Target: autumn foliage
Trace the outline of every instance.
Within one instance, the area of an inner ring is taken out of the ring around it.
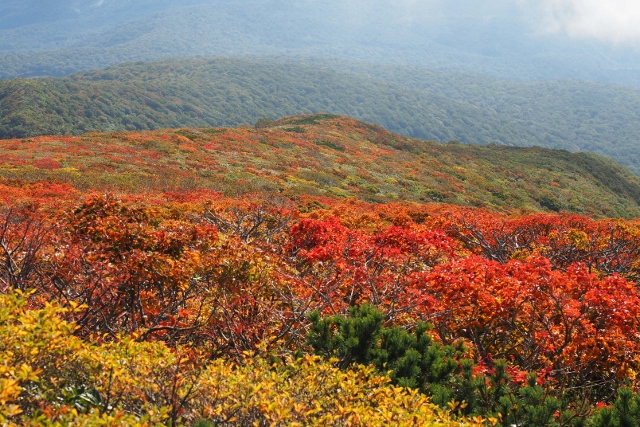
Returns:
[[[479,366],[490,370],[496,360],[505,359],[514,373],[536,372],[540,379],[557,389],[582,389],[604,398],[627,381],[635,381],[640,347],[637,278],[638,225],[632,221],[612,221],[551,214],[510,218],[480,210],[470,223],[471,212],[444,206],[404,205],[372,205],[360,202],[335,203],[296,203],[275,198],[236,200],[213,194],[203,199],[168,194],[145,197],[96,194],[53,203],[31,204],[3,208],[0,240],[3,293],[31,290],[28,304],[35,309],[54,301],[70,309],[62,315],[75,323],[74,335],[104,343],[120,340],[124,333],[140,340],[161,341],[170,347],[185,346],[216,356],[242,357],[245,351],[304,348],[308,313],[315,310],[328,315],[347,314],[349,307],[369,303],[383,310],[385,324],[411,328],[420,320],[433,324],[433,338],[446,345],[463,340]]]
[[[225,425],[390,425],[456,425],[461,422],[509,425],[521,417],[537,418],[535,407],[554,408],[543,425],[580,425],[576,420],[601,419],[623,399],[635,399],[640,368],[640,224],[637,220],[599,219],[574,214],[501,212],[433,203],[368,203],[359,200],[265,192],[233,197],[205,189],[133,192],[86,191],[70,185],[13,181],[0,206],[0,354],[0,422],[7,424],[62,425],[70,419],[86,419],[86,425],[132,424],[139,425],[211,423]],[[346,321],[360,307],[374,307],[381,315],[370,345],[376,356],[338,360],[311,356],[313,348],[358,348],[364,336],[357,326],[344,326],[346,339],[336,335],[336,325],[357,325]],[[418,381],[411,370],[421,363],[431,370]],[[353,360],[377,367],[354,366]],[[328,325],[321,334],[315,325]]]

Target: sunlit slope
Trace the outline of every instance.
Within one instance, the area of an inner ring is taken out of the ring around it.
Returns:
[[[231,195],[259,191],[295,198],[304,194],[342,198],[354,197],[375,202],[402,201],[443,202],[468,206],[483,206],[495,209],[562,210],[614,217],[640,216],[640,179],[613,161],[594,154],[542,149],[493,146],[482,147],[451,143],[445,144],[403,137],[389,132],[380,127],[339,116],[321,114],[290,117],[271,122],[261,121],[258,128],[247,126],[236,128],[195,128],[113,133],[92,133],[74,137],[40,137],[0,141],[0,173],[6,186],[19,186],[38,181],[68,183],[80,189],[103,189],[134,191],[152,190],[173,191],[184,189],[206,188]]]

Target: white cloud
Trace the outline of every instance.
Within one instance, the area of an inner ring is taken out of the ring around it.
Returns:
[[[640,44],[640,0],[542,0],[541,4],[544,9],[545,17],[544,25],[547,31],[565,33],[572,37],[579,38],[589,38],[622,44]],[[541,0],[526,0],[530,3]]]

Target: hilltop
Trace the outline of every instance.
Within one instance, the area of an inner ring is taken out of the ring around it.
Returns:
[[[255,192],[275,193],[294,199],[302,195],[336,198],[356,198],[371,202],[409,201],[427,203],[438,202],[503,210],[546,211],[566,211],[613,217],[640,216],[640,179],[615,162],[595,154],[543,149],[496,146],[477,146],[412,139],[389,132],[378,126],[330,113],[287,117],[276,121],[262,120],[256,125],[233,128],[190,128],[108,133],[91,133],[75,137],[42,136],[29,139],[0,140],[1,163],[0,172],[4,186],[18,186],[41,181],[69,184],[80,190],[169,191],[208,189],[231,195]]]

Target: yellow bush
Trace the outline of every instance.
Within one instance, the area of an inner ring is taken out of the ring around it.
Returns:
[[[129,339],[117,343],[101,346],[92,345],[73,336],[74,325],[61,319],[60,315],[69,310],[49,303],[41,309],[33,310],[28,308],[28,299],[19,292],[0,296],[0,425],[40,425],[47,426],[70,425],[159,425],[167,416],[167,410],[148,403],[148,396],[140,395],[139,378],[160,363],[171,363],[171,353],[162,345],[144,343],[136,343]],[[135,402],[139,405],[139,412],[125,411],[127,402]]]
[[[262,358],[249,357],[240,365],[232,365],[222,359],[211,363],[201,376],[199,393],[195,403],[203,418],[211,421],[214,425],[237,426],[391,426],[468,426],[481,425],[479,420],[453,421],[448,414],[429,402],[426,397],[413,390],[392,386],[389,378],[377,375],[371,367],[361,366],[349,371],[343,371],[315,356],[306,356],[300,359],[271,364]]]
[[[0,426],[128,426],[191,425],[198,419],[209,420],[213,425],[230,426],[388,426],[460,426],[462,421],[455,421],[417,392],[392,386],[389,379],[375,374],[372,367],[359,367],[349,371],[341,371],[328,362],[314,356],[270,362],[266,358],[247,354],[240,364],[227,360],[201,361],[193,349],[169,349],[162,343],[137,342],[134,337],[121,337],[118,341],[99,344],[87,342],[73,336],[74,325],[61,319],[60,315],[69,310],[50,303],[39,309],[29,309],[27,296],[18,292],[0,296]],[[464,426],[480,425],[480,420],[464,420]]]

